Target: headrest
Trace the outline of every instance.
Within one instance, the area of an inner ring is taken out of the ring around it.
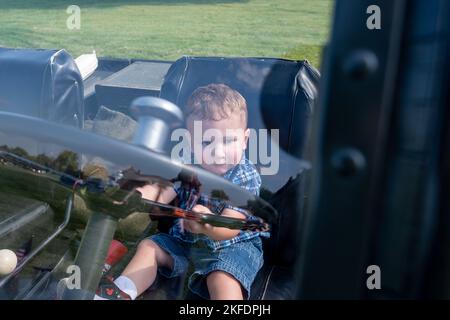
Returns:
[[[82,128],[84,118],[83,97],[83,82],[79,71],[72,57],[64,50],[51,50],[17,49],[0,48],[0,110],[24,114]]]

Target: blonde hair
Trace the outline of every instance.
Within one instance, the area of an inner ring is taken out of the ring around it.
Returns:
[[[209,85],[197,88],[191,95],[188,100],[185,112],[186,119],[191,116],[196,116],[203,120],[210,120],[217,121],[229,118],[233,113],[238,112],[243,113],[245,128],[247,125],[247,104],[245,98],[237,91],[224,84],[209,84]]]

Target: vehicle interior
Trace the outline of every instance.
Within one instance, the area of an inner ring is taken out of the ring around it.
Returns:
[[[291,61],[279,59],[255,58],[221,58],[185,56],[174,62],[143,61],[99,59],[99,67],[84,82],[72,57],[65,50],[37,50],[9,49],[1,48],[0,53],[2,74],[9,75],[2,80],[0,94],[6,102],[2,110],[36,117],[129,142],[137,127],[138,119],[132,115],[129,108],[135,98],[143,95],[160,97],[184,107],[188,97],[198,87],[212,83],[224,83],[240,91],[247,101],[249,113],[249,128],[267,129],[264,137],[269,149],[270,129],[279,129],[280,158],[279,171],[276,175],[262,175],[262,197],[278,211],[278,216],[272,230],[272,239],[265,243],[265,264],[254,283],[253,298],[285,299],[293,296],[294,285],[292,281],[296,247],[290,245],[288,250],[279,250],[286,247],[286,243],[299,243],[294,227],[301,216],[293,215],[286,203],[292,203],[292,196],[303,190],[309,166],[301,157],[306,151],[306,138],[309,133],[309,125],[317,92],[319,72],[306,61]],[[164,283],[157,288],[152,287],[142,298],[149,299],[163,296],[178,297],[180,284]],[[52,208],[43,202],[47,209],[39,215],[35,214],[35,203],[30,209],[24,208],[23,229],[35,224],[41,219],[50,219]],[[55,279],[49,274],[56,273],[54,267],[62,261],[54,261],[35,277],[47,279],[39,284],[46,286],[55,285]],[[52,147],[47,148],[38,141],[29,144],[28,153],[44,150],[45,154],[50,156]],[[25,239],[21,242],[9,238],[21,231],[9,229],[4,234],[9,244],[19,245],[29,240]],[[167,232],[172,220],[160,218],[158,230]],[[302,192],[300,197],[294,197],[301,207],[307,194]],[[33,288],[33,292],[44,292],[44,298],[52,290]],[[31,90],[25,96],[22,89],[23,84]],[[255,162],[256,166],[264,166],[268,164]],[[38,244],[40,239],[33,239],[33,245]],[[39,106],[33,101],[43,101]],[[38,280],[28,279],[32,284]],[[135,237],[128,241],[137,241]],[[10,135],[5,141],[11,140]]]
[[[174,61],[98,57],[98,65],[89,76],[83,76],[74,58],[65,49],[0,48],[0,248],[23,253],[13,271],[0,277],[0,299],[54,300],[59,299],[92,299],[103,272],[111,240],[119,240],[126,248],[126,254],[106,272],[117,278],[132,257],[140,241],[157,232],[168,233],[177,217],[156,213],[171,207],[143,200],[135,188],[149,183],[172,185],[182,180],[180,172],[186,172],[198,178],[205,194],[248,211],[270,227],[270,238],[263,240],[264,263],[252,285],[250,300],[331,299],[410,299],[450,297],[448,239],[448,200],[446,196],[449,163],[446,145],[448,141],[448,64],[450,7],[447,1],[377,1],[386,22],[380,31],[359,27],[361,11],[365,13],[370,1],[349,2],[338,0],[335,4],[331,37],[324,52],[320,71],[305,60],[258,57],[221,57],[185,55]],[[170,153],[177,142],[167,132],[182,126],[178,112],[183,112],[189,97],[195,89],[211,83],[223,83],[239,91],[248,103],[248,128],[254,129],[259,153],[248,147],[245,154],[263,174],[260,193],[257,197],[205,170],[171,161]],[[188,272],[184,277],[169,279],[160,276],[138,299],[202,299],[187,288]],[[370,265],[379,266],[383,274],[381,290],[369,290],[366,282]],[[134,111],[139,100],[143,109],[158,108],[152,116],[163,118],[164,130],[152,128],[147,116]],[[82,273],[80,288],[67,288],[68,267],[78,265]],[[238,221],[230,218],[209,223],[238,229],[257,228],[249,221]],[[157,148],[139,140],[138,133],[150,129],[158,136]],[[167,101],[176,108],[169,111]]]

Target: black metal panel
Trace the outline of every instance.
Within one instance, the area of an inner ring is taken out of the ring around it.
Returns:
[[[388,138],[385,129],[389,125],[395,84],[405,9],[405,1],[349,1],[343,0],[336,3],[332,37],[324,63],[323,75],[317,132],[318,144],[314,164],[312,209],[301,229],[305,231],[300,260],[300,277],[299,298],[361,298],[366,282],[366,267],[368,239],[372,219],[371,215],[376,193],[381,181],[383,152]],[[380,6],[382,17],[381,30],[368,30],[366,23],[368,17],[367,8],[372,5]]]
[[[372,248],[370,263],[375,263],[380,266],[382,273],[382,290],[368,291],[369,297],[384,298],[420,298],[427,294],[422,289],[424,279],[429,275],[424,271],[431,254],[430,250],[439,224],[437,208],[438,198],[438,190],[441,179],[438,169],[438,159],[445,98],[448,80],[448,47],[450,4],[445,0],[428,1],[416,0],[408,2],[408,12],[402,46],[398,80],[395,87],[395,96],[391,127],[389,131],[389,143],[386,150],[386,168],[382,187],[378,191],[379,205],[375,214],[378,227],[373,231]]]
[[[435,126],[430,131],[436,133],[432,137],[434,150],[432,161],[426,161],[433,164],[435,169],[427,175],[432,177],[438,181],[434,191],[437,195],[433,196],[434,201],[430,210],[434,210],[437,214],[433,216],[435,223],[433,230],[433,241],[428,256],[429,262],[423,273],[420,290],[425,298],[450,299],[450,199],[449,195],[450,185],[450,111],[449,107],[450,101],[450,62],[448,58],[450,54],[450,1],[441,0],[437,9],[439,13],[436,23],[426,29],[418,30],[415,34],[415,41],[419,40],[424,44],[428,43],[428,50],[434,54],[440,54],[440,59],[433,62],[434,69],[439,77],[432,78],[428,82],[428,88],[432,90],[435,96],[433,100],[435,104],[439,104],[438,112],[435,116]],[[435,31],[430,36],[430,28]],[[426,10],[425,5],[421,9]],[[427,30],[426,34],[423,30]]]

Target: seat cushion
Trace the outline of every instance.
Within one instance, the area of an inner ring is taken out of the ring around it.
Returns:
[[[249,114],[249,128],[262,129],[260,128],[278,129],[280,133],[280,146],[289,152],[295,152],[301,156],[307,121],[312,112],[312,106],[317,94],[316,89],[319,75],[317,71],[305,61],[293,61],[277,59],[259,58],[224,58],[192,57],[186,56],[176,61],[168,71],[161,89],[160,97],[168,100],[176,104],[183,110],[191,93],[199,87],[214,83],[223,83],[240,92],[247,101]],[[294,127],[296,135],[295,140],[291,137]]]
[[[296,284],[294,280],[294,273],[292,268],[276,266],[266,263],[258,273],[252,286],[250,300],[284,300],[295,299]],[[173,300],[183,298],[190,300],[202,300],[202,298],[189,290],[185,284],[187,277],[167,278],[157,275],[157,279],[153,285],[141,295],[140,299],[147,300],[154,300],[169,299]]]
[[[229,58],[195,57],[185,56],[174,62],[165,77],[161,90],[160,97],[169,100],[184,109],[189,97],[196,88],[213,83],[223,83],[240,92],[246,100],[248,105],[248,126],[257,136],[257,154],[255,159],[249,149],[253,150],[250,142],[246,152],[248,157],[256,165],[262,176],[261,196],[267,200],[288,182],[290,178],[295,176],[305,170],[305,163],[297,159],[304,159],[310,128],[310,121],[317,96],[317,90],[319,79],[319,73],[306,61],[294,61],[278,59],[258,58]],[[266,129],[274,129],[279,131],[279,155],[275,154],[272,149],[271,132]]]

